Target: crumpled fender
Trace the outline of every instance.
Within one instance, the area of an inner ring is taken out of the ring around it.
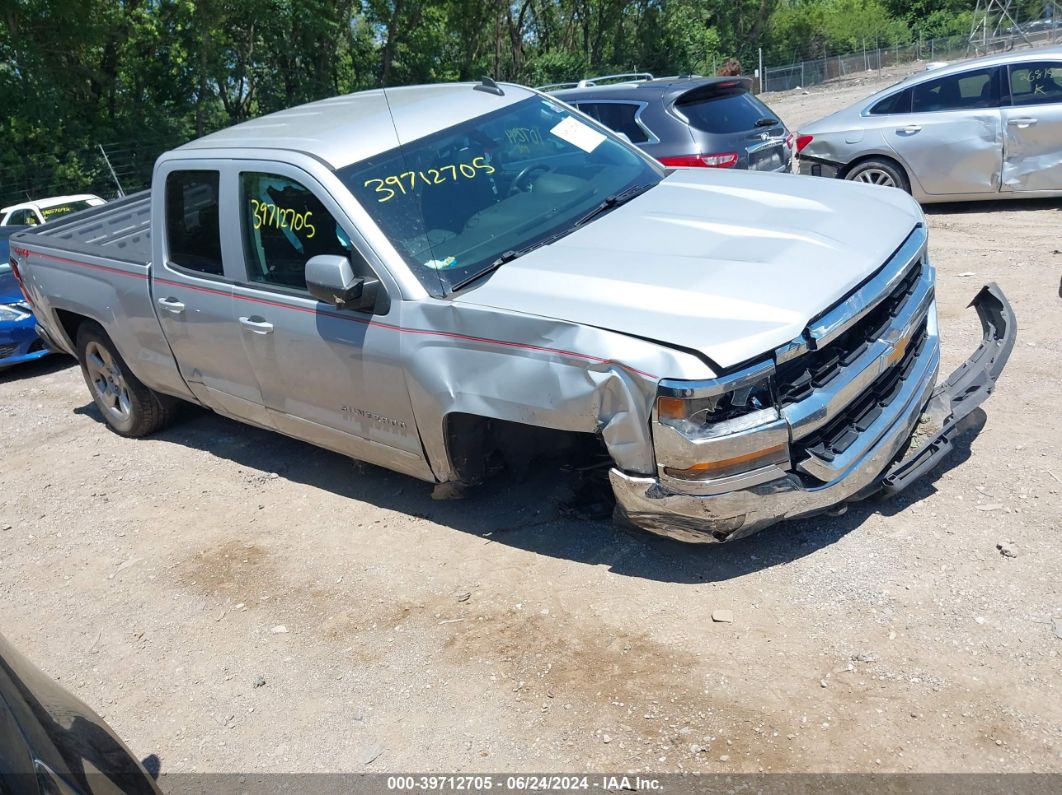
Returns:
[[[457,479],[446,448],[445,419],[448,414],[459,412],[551,429],[601,434],[616,466],[629,473],[652,474],[656,469],[649,421],[658,381],[663,377],[697,379],[714,377],[710,368],[696,356],[654,342],[568,322],[483,307],[428,303],[411,306],[416,317],[403,317],[403,326],[424,329],[424,333],[403,334],[402,351],[410,397],[428,462],[439,482]]]

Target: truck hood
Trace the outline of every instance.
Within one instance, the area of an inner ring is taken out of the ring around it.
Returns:
[[[919,206],[902,191],[823,178],[685,168],[670,175],[655,188],[558,241],[504,265],[479,287],[458,298],[458,302],[536,315],[597,327],[699,352],[719,368],[729,368],[785,344],[802,333],[809,321],[842,299],[884,264],[923,218]]]

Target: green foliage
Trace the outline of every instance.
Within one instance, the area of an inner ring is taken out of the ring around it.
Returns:
[[[679,4],[664,17],[663,24],[658,28],[662,33],[659,47],[670,54],[670,66],[678,73],[713,74],[729,53],[724,52],[719,31],[713,24],[713,15],[706,8],[698,8],[698,3]]]
[[[785,62],[859,51],[863,47],[874,48],[908,42],[917,37],[906,22],[891,15],[887,7],[879,0],[788,0],[780,5],[770,19],[771,61]]]
[[[750,72],[761,46],[769,64],[872,46],[970,31],[969,0],[4,0],[0,23],[0,171],[0,203],[36,196],[88,190],[113,196],[113,184],[97,145],[103,144],[126,188],[146,187],[157,154],[188,139],[255,116],[327,96],[384,85],[476,79],[483,75],[535,85],[609,72],[648,70],[658,74],[711,73],[728,57],[738,57]],[[1031,17],[1038,0],[1019,0],[1018,13]]]

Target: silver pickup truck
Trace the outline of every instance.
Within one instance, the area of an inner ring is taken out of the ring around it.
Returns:
[[[874,493],[897,491],[939,463],[961,419],[990,394],[1014,344],[1015,324],[1008,302],[993,284],[973,298],[985,335],[973,357],[938,387],[938,331],[925,221],[916,202],[898,190],[785,175],[662,167],[631,144],[564,104],[524,87],[484,82],[389,89],[328,99],[247,122],[186,144],[157,160],[152,190],[14,237],[12,264],[47,342],[78,357],[92,396],[109,425],[122,436],[145,436],[171,420],[181,400],[448,488],[483,481],[513,449],[547,446],[554,453],[587,443],[607,452],[618,519],[687,541],[727,542],[783,519],[822,512]]]

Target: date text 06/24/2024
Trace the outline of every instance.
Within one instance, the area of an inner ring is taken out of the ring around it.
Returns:
[[[589,790],[616,791],[660,791],[664,788],[658,778],[644,778],[640,776],[608,775],[589,776],[581,775],[536,775],[532,774],[497,776],[486,774],[471,775],[445,775],[441,776],[407,775],[387,776],[387,789],[394,791],[466,791],[479,792],[496,789],[500,791],[566,791]]]

